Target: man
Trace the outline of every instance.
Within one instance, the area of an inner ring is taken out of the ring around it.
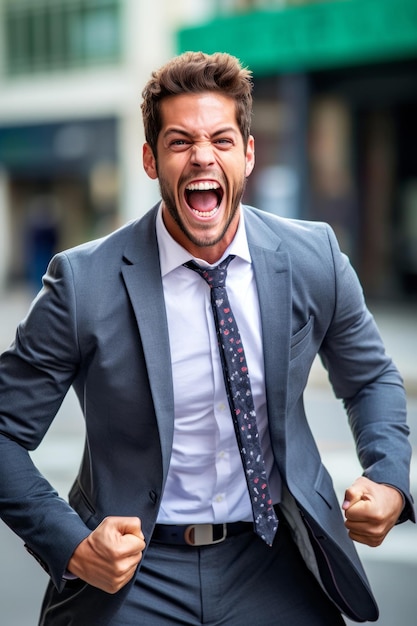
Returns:
[[[45,625],[198,624],[332,626],[344,623],[341,612],[357,621],[376,620],[378,611],[351,539],[377,547],[396,523],[414,517],[408,481],[410,451],[401,378],[385,351],[352,269],[327,225],[284,220],[240,204],[246,181],[254,166],[254,138],[250,135],[251,76],[232,56],[188,53],[174,59],[153,74],[144,91],[143,113],[146,137],[142,160],[148,176],[159,181],[162,201],[143,218],[104,238],[58,255],[51,262],[41,291],[0,364],[0,514],[51,575],[39,623]],[[318,352],[327,368],[336,394],[344,401],[364,472],[347,490],[342,513],[306,421],[302,398],[310,367]],[[86,445],[80,471],[66,504],[34,468],[27,453],[40,443],[70,385],[74,386],[86,418]],[[242,366],[237,394],[232,390],[233,378],[222,342],[228,332]],[[238,395],[250,408],[244,410],[247,427],[239,423]],[[226,286],[206,283],[219,273],[226,277]],[[248,461],[248,446],[259,446]]]

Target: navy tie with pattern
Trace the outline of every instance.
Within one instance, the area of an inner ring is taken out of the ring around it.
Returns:
[[[225,284],[228,265],[235,255],[230,255],[215,268],[204,268],[191,261],[184,265],[200,274],[210,287],[210,294],[227,394],[252,506],[255,531],[268,545],[272,545],[278,525],[278,520],[275,513],[268,485],[266,470],[260,443],[255,411],[246,359],[238,328],[231,309]]]

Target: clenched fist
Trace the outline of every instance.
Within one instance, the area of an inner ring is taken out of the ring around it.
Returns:
[[[142,557],[142,553],[145,547],[144,536],[142,532],[140,519],[135,517],[107,517],[92,533],[77,546],[69,562],[68,567],[69,572],[91,585],[111,594],[115,593],[128,583],[133,576]]]
[[[396,523],[401,513],[403,506],[403,498],[400,492],[396,489],[387,485],[376,483],[364,477],[359,477],[345,493],[345,500],[342,507],[346,518],[345,525],[349,531],[349,536],[356,541],[374,547],[379,546]]]

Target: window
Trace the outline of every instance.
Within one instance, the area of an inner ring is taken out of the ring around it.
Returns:
[[[121,55],[121,19],[120,0],[7,0],[4,9],[5,29],[6,71],[8,75],[18,75],[118,62]]]

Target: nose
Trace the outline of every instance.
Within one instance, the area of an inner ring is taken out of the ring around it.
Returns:
[[[214,156],[213,148],[210,142],[200,142],[193,145],[191,160],[192,160],[192,165],[198,167],[205,168],[214,164],[215,161]]]

